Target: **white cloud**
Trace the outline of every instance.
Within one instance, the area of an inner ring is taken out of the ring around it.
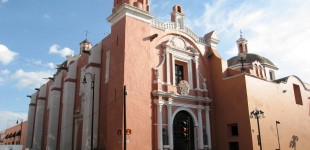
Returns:
[[[0,0],[0,4],[3,4],[9,1],[10,0]]]
[[[11,74],[10,73],[10,71],[6,69],[2,70],[0,70],[0,75],[4,75],[6,77],[0,77],[0,86],[3,85],[4,85],[4,83],[7,79],[7,75]]]
[[[6,75],[10,74],[10,71],[7,69],[3,70],[2,71],[1,69],[0,74]]]
[[[266,57],[272,61],[280,68],[279,72],[281,77],[293,74],[298,76],[306,82],[310,82],[310,69],[308,69],[310,65],[310,59],[307,57],[310,56],[309,44],[310,30],[310,19],[308,15],[310,12],[310,1],[298,0],[282,0],[284,1],[271,0],[267,2],[255,1],[245,1],[236,5],[236,1],[220,0],[205,4],[205,11],[201,18],[194,19],[194,27],[201,29],[206,33],[215,29],[221,40],[221,45],[224,45],[225,49],[219,49],[222,55],[226,55],[227,59],[237,54],[237,48],[235,42],[239,35],[239,30],[243,29],[243,36],[248,39],[250,53],[256,53]]]
[[[18,113],[10,111],[0,111],[0,131],[5,130],[5,129],[13,126],[16,125],[16,122],[18,118],[22,118],[24,122],[25,121],[27,120],[27,115],[29,114],[25,113]]]
[[[43,60],[31,59],[26,59],[25,61],[31,64],[38,66],[43,67],[47,69],[54,69],[55,68],[55,64],[51,62],[49,63],[45,63],[41,61]]]
[[[59,54],[63,57],[65,57],[69,55],[74,55],[74,51],[69,48],[65,47],[66,48],[61,49],[61,47],[56,44],[55,44],[51,46],[49,50],[49,53],[54,54]]]
[[[0,85],[3,85],[4,81],[4,78],[0,78]]]
[[[46,72],[42,71],[34,72],[25,72],[24,70],[20,69],[19,68],[14,74],[12,78],[16,80],[17,80],[17,87],[22,88],[37,88],[41,86],[42,84],[46,83],[46,80],[42,79],[49,77],[53,75],[52,72],[48,71]]]
[[[51,16],[47,14],[45,14],[44,13],[43,18],[49,20],[51,19]]]
[[[54,69],[56,66],[54,63],[51,62],[47,64],[49,68],[50,68]]]
[[[0,62],[1,62],[5,65],[9,64],[14,58],[17,54],[18,55],[17,53],[10,50],[7,46],[0,44],[0,55],[1,53],[0,58]]]

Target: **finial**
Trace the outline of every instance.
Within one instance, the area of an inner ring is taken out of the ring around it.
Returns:
[[[240,30],[240,38],[242,38],[242,30]]]
[[[86,41],[87,39],[87,37],[89,32],[87,30],[85,31],[86,37]]]

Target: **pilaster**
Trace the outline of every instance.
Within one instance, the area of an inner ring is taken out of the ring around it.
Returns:
[[[211,135],[210,120],[209,112],[210,110],[210,106],[206,106],[205,110],[206,124],[206,129],[208,140],[208,148],[211,149],[212,147],[211,139]]]
[[[173,150],[173,127],[172,112],[172,101],[169,101],[167,105],[168,111],[167,115],[169,116],[167,116],[168,120],[168,140],[170,148],[168,149]]]
[[[202,117],[201,110],[203,109],[201,105],[197,108],[198,114],[198,148],[199,150],[203,150],[204,149],[203,136],[203,130],[202,125],[203,127],[202,121]]]

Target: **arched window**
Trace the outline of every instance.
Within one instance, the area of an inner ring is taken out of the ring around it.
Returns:
[[[242,53],[243,52],[242,45],[240,42],[239,47],[239,53]]]
[[[178,13],[182,13],[182,10],[180,6],[177,6],[177,11]]]

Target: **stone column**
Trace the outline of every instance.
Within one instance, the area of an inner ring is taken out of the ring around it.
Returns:
[[[203,130],[202,126],[203,126],[202,122],[202,118],[201,111],[202,107],[201,109],[202,106],[199,105],[198,112],[198,148],[199,150],[203,150],[204,149],[203,136]]]
[[[166,72],[167,70],[166,76],[167,82],[166,80],[167,84],[171,84],[170,77],[170,55],[168,51],[167,50],[166,48]],[[174,82],[173,80],[172,85]]]
[[[33,93],[31,97],[31,101],[29,105],[28,118],[27,129],[26,133],[25,148],[31,148],[32,144],[33,137],[33,133],[35,120],[36,107],[36,103],[37,93]]]
[[[210,108],[210,106],[206,106],[205,112],[206,122],[206,131],[208,139],[208,146],[210,150],[212,148],[211,139],[211,135],[210,120],[209,114]]]
[[[195,64],[196,78],[196,87],[197,85],[196,89],[200,89],[200,85],[199,74],[199,62],[197,57],[199,56],[195,56]]]
[[[190,85],[190,88],[193,89],[194,89],[193,84],[193,67],[192,60],[188,60],[187,64],[188,62],[188,81]]]
[[[168,120],[168,141],[170,146],[169,146],[170,148],[168,149],[173,150],[173,121],[171,117],[172,117],[172,104],[171,106],[170,101],[168,105],[167,104],[168,111],[167,115],[169,116],[167,116]]]
[[[162,101],[158,101],[157,106],[157,121],[158,127],[157,125],[158,129],[157,127],[158,135],[158,148],[159,150],[163,150],[163,146],[162,131],[162,109],[163,103]]]

